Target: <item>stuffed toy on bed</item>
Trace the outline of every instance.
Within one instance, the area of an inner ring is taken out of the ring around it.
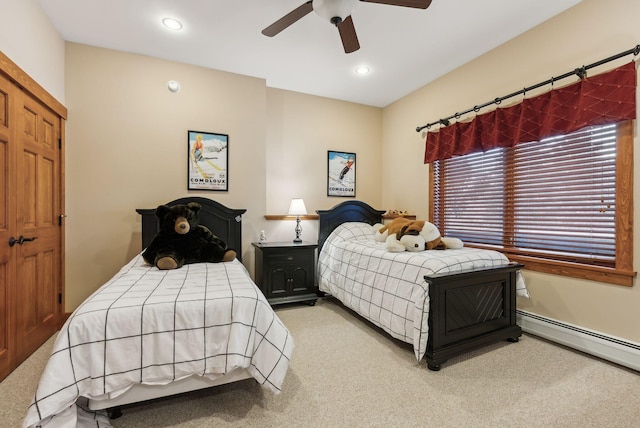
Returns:
[[[462,248],[464,245],[460,239],[454,238],[442,237],[439,231],[435,225],[429,222],[422,220],[411,220],[404,218],[396,218],[386,225],[378,224],[374,226],[376,242],[385,242],[387,250],[391,252],[398,252],[409,251],[414,252],[435,249],[441,250]]]
[[[171,206],[161,205],[157,207],[156,212],[160,226],[158,232],[142,255],[145,262],[164,270],[177,269],[186,264],[202,262],[225,262],[234,260],[236,256],[235,250],[227,248],[226,243],[213,234],[207,227],[199,224],[198,212],[201,207],[199,203],[192,202],[187,205],[179,205]]]

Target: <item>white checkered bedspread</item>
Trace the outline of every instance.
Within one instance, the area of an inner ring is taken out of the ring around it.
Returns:
[[[500,266],[510,262],[501,252],[469,248],[395,253],[386,251],[386,243],[375,241],[373,227],[365,223],[344,223],[336,228],[325,242],[319,256],[318,265],[319,289],[339,299],[344,305],[353,310],[397,339],[413,345],[416,358],[419,362],[426,352],[428,333],[428,320],[429,302],[428,285],[424,279],[425,275],[448,273],[464,270]],[[523,281],[519,281],[517,293],[526,296],[526,288]]]
[[[81,397],[96,399],[109,396],[114,397],[134,384],[165,384],[194,375],[215,378],[243,367],[261,384],[277,394],[281,390],[294,345],[292,337],[249,276],[241,262],[190,264],[176,270],[163,271],[145,264],[139,254],[76,309],[59,332],[49,359],[23,423],[25,427],[48,425],[55,427],[80,424],[75,403]]]

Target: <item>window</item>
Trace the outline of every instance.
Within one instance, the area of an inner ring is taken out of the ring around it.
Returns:
[[[512,260],[523,262],[529,269],[632,286],[632,223],[633,131],[632,120],[623,123],[588,127],[572,133],[531,143],[522,143],[511,148],[500,148],[456,157],[432,163],[432,222],[437,225],[443,235],[461,238],[468,245],[501,250]]]

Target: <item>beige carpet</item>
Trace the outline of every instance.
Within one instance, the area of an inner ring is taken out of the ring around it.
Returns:
[[[111,421],[115,427],[417,427],[640,427],[640,374],[635,372],[527,335],[523,336],[519,343],[499,343],[448,361],[439,372],[427,371],[425,361],[416,363],[411,346],[396,341],[331,300],[319,300],[316,306],[295,305],[277,309],[278,314],[293,334],[296,345],[282,394],[274,395],[249,380],[208,390],[123,408],[123,417]],[[53,343],[50,339],[45,345],[0,384],[0,428],[19,427]]]

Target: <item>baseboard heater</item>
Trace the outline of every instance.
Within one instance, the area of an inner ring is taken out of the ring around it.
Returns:
[[[516,319],[523,331],[598,357],[640,372],[640,344],[635,343],[566,323],[534,314],[526,311],[516,310]]]

